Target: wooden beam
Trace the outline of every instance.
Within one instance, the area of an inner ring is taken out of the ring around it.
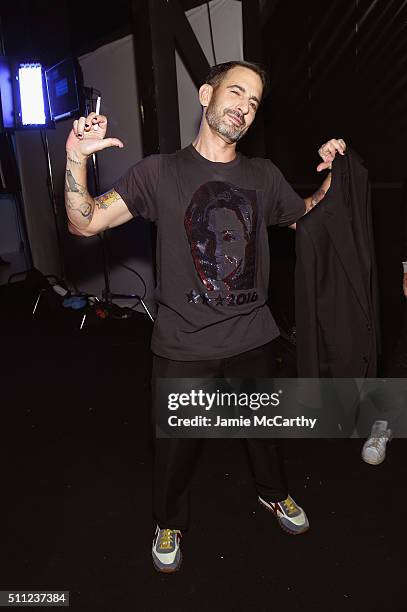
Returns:
[[[210,70],[210,66],[204,53],[187,18],[183,9],[178,0],[171,0],[170,4],[173,12],[174,35],[176,40],[176,47],[193,81],[198,89],[203,83]]]
[[[144,155],[155,153],[170,153],[180,148],[180,139],[178,97],[175,58],[175,44],[173,32],[173,17],[171,7],[165,0],[148,0],[144,2],[133,0],[132,4],[133,12],[133,26],[135,46],[135,59],[139,94],[143,139],[143,149]]]
[[[259,0],[242,0],[243,43],[244,59],[247,61],[262,63],[260,8]],[[239,143],[239,150],[249,156],[263,156],[265,152],[263,104],[261,105],[257,114],[255,122],[245,137]]]
[[[243,33],[243,50],[245,61],[261,62],[262,55],[261,44],[261,32],[260,11],[259,0],[242,0],[242,11]]]

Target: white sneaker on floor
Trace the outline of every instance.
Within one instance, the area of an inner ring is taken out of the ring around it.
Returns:
[[[391,429],[388,429],[388,422],[379,420],[374,422],[371,431],[370,436],[362,447],[362,459],[367,463],[373,465],[378,465],[384,461],[386,454],[386,447],[387,443],[391,438]]]

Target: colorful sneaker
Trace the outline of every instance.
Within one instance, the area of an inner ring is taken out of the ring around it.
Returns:
[[[169,573],[177,571],[180,567],[182,560],[182,556],[180,546],[181,533],[179,530],[165,529],[161,529],[157,526],[153,542],[152,551],[153,562],[156,569],[161,572]]]
[[[301,534],[309,529],[309,521],[303,509],[294,502],[290,495],[285,500],[277,502],[268,502],[259,496],[258,499],[263,506],[270,511],[273,512],[278,522],[283,529],[290,534],[295,535]]]
[[[372,427],[370,436],[364,444],[362,450],[362,459],[367,463],[373,465],[378,465],[384,461],[386,454],[386,447],[387,443],[391,438],[392,433],[390,429],[387,428],[388,422],[379,420],[374,422]]]

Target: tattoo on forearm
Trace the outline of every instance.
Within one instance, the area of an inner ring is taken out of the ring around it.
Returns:
[[[311,199],[311,203],[312,207],[314,206],[321,201],[324,197],[326,192],[321,188],[320,188],[312,195]]]
[[[68,154],[67,155],[67,159],[72,163],[78,165],[83,165],[84,162],[77,159],[76,155],[73,151],[72,155]]]
[[[67,206],[71,211],[75,212],[79,212],[82,216],[90,221],[93,215],[93,208],[91,203],[85,200],[78,205],[77,203],[73,203],[68,197],[66,201],[67,202]]]
[[[106,209],[112,204],[120,199],[120,197],[118,193],[114,190],[111,190],[98,197],[95,197],[95,202],[96,206],[100,209]]]
[[[86,190],[84,187],[77,183],[77,182],[71,171],[72,170],[67,169],[66,171],[65,180],[65,191],[68,192],[78,193],[82,195],[86,194]]]
[[[82,203],[79,208],[79,211],[84,218],[88,218],[87,219],[92,217],[92,206],[88,201],[87,203],[86,201]]]
[[[326,193],[326,192],[321,186],[311,197],[311,198],[305,200],[306,202],[306,212],[308,212],[317,204],[323,199]]]
[[[89,194],[86,187],[77,182],[69,166],[69,162],[70,162],[78,166],[83,164],[76,158],[75,152],[73,154],[75,157],[68,155],[68,165],[65,176],[65,200],[67,209],[75,213],[79,213],[80,216],[87,220],[88,224],[92,220],[94,209],[94,204],[93,200]]]

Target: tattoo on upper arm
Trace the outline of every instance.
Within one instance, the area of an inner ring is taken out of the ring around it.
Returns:
[[[120,197],[118,193],[113,189],[104,194],[95,198],[95,202],[96,206],[100,209],[107,209],[110,205],[119,200],[120,200]]]

